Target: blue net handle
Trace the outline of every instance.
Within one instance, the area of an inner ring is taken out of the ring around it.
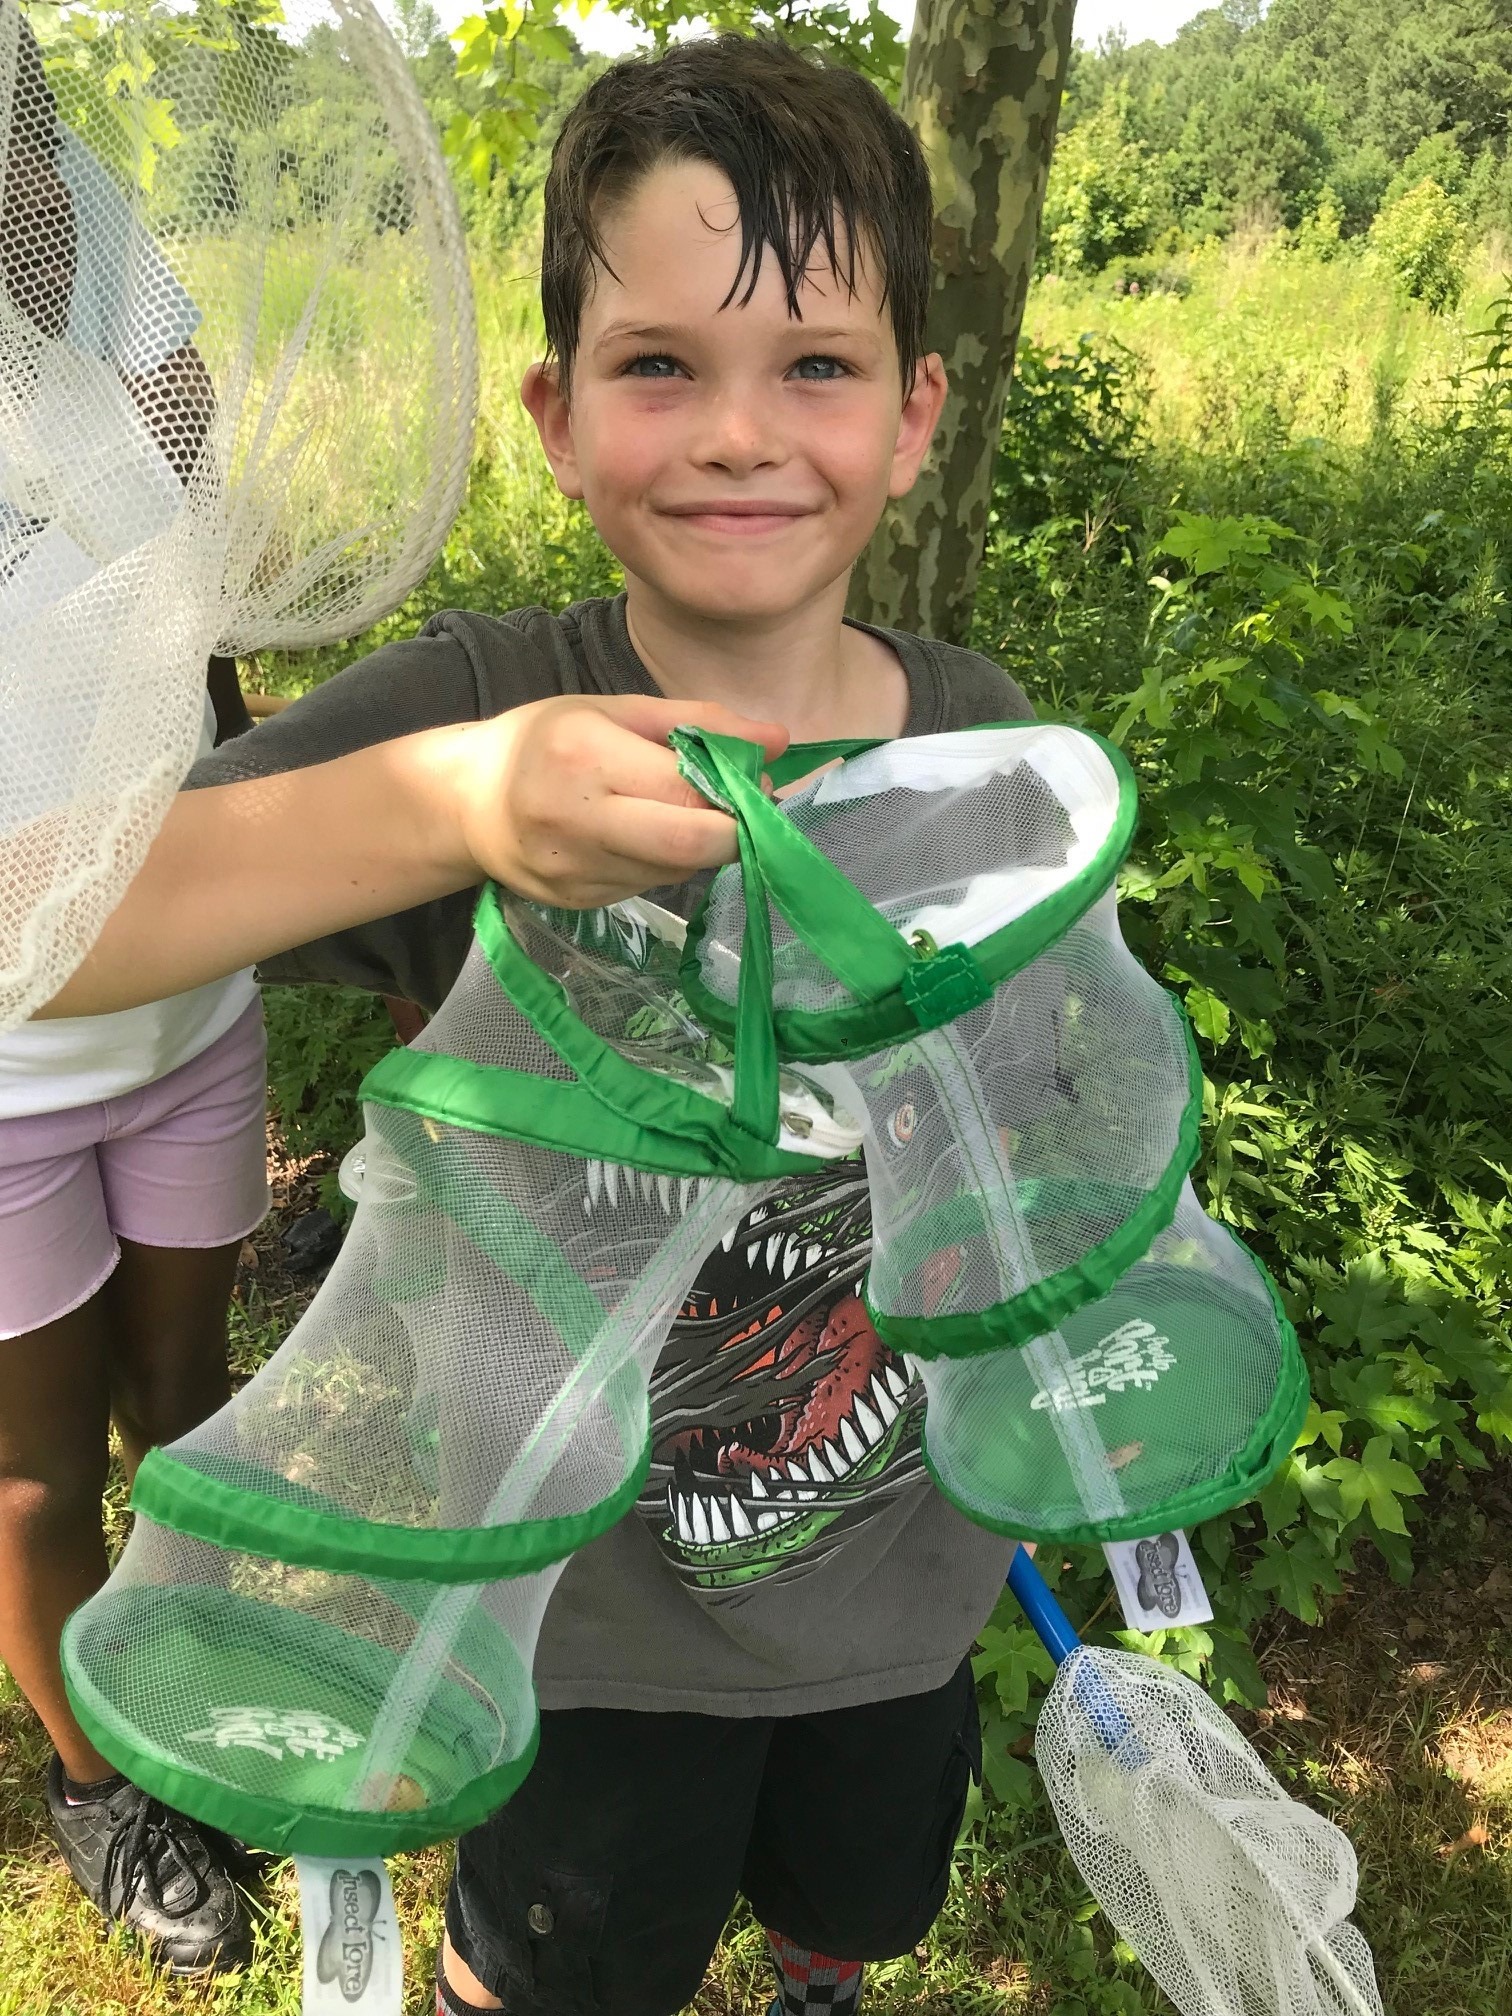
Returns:
[[[1007,1578],[1008,1585],[1043,1644],[1060,1666],[1082,1648],[1078,1635],[1024,1545],[1015,1548]],[[1079,1660],[1073,1678],[1073,1694],[1103,1745],[1112,1754],[1131,1741],[1138,1748],[1132,1725],[1110,1693],[1093,1656]],[[1131,1749],[1127,1759],[1131,1765],[1137,1760]]]

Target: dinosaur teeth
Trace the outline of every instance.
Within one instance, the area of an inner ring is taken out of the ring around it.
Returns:
[[[908,1395],[908,1382],[893,1365],[887,1363],[882,1370],[890,1392],[901,1407]]]
[[[779,1495],[786,1503],[763,1505],[753,1516],[740,1496],[683,1489],[674,1484],[667,1489],[668,1518],[680,1544],[687,1549],[719,1547],[767,1533],[803,1516],[802,1504],[817,1495],[811,1489],[799,1492],[786,1485]],[[767,1499],[769,1493],[752,1472],[748,1480],[754,1498]]]
[[[873,1374],[869,1390],[881,1419],[884,1429],[891,1427],[899,1412],[899,1402],[895,1400],[883,1381],[881,1373]]]
[[[874,1447],[881,1441],[885,1433],[884,1424],[866,1401],[858,1394],[854,1402],[854,1418],[869,1446]]]

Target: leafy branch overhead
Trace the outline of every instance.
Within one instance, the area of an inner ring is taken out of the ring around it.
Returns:
[[[456,76],[477,88],[474,103],[457,109],[444,130],[445,146],[479,186],[541,138],[542,116],[553,97],[533,66],[575,60],[577,43],[558,17],[563,10],[587,19],[595,0],[571,0],[566,11],[553,0],[508,0],[508,4],[466,17],[452,35],[457,49]],[[858,15],[844,0],[792,0],[773,6],[749,0],[724,0],[713,6],[678,4],[678,0],[603,0],[606,7],[656,49],[664,48],[679,29],[698,22],[717,32],[780,32],[786,40],[859,68],[894,95],[902,79],[903,49],[894,19],[874,0]]]

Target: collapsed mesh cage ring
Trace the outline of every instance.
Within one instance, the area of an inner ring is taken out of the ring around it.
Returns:
[[[1053,1525],[987,1512],[954,1488],[931,1454],[929,1412],[926,1406],[921,1443],[922,1461],[936,1488],[965,1517],[986,1530],[1021,1541],[1092,1545],[1145,1538],[1182,1528],[1190,1528],[1249,1501],[1262,1491],[1290,1456],[1305,1421],[1311,1399],[1309,1379],[1298,1340],[1268,1268],[1225,1227],[1219,1226],[1262,1284],[1275,1321],[1280,1356],[1271,1400],[1242,1446],[1217,1475],[1120,1516],[1066,1521]]]
[[[363,1099],[438,1122],[659,1175],[722,1178],[745,1182],[810,1173],[824,1166],[826,1158],[783,1148],[740,1127],[728,1107],[704,1093],[632,1062],[585,1025],[574,1013],[561,986],[523,953],[509,930],[495,886],[483,890],[474,919],[475,933],[503,993],[543,1040],[577,1075],[568,1084],[436,1052],[395,1049],[370,1070],[359,1092]]]
[[[1181,1029],[1188,1066],[1187,1093],[1172,1157],[1155,1184],[1147,1188],[1031,1178],[1019,1187],[1019,1205],[1030,1231],[1040,1210],[1053,1206],[1072,1216],[1079,1195],[1096,1199],[1100,1215],[1116,1215],[1113,1229],[1069,1266],[1037,1280],[1006,1300],[974,1313],[912,1317],[886,1312],[872,1301],[869,1275],[863,1278],[861,1298],[874,1328],[889,1347],[916,1359],[965,1358],[1021,1346],[1046,1333],[1077,1310],[1107,1294],[1171,1224],[1185,1184],[1200,1152],[1203,1073],[1188,1017],[1177,998],[1160,989]],[[909,1244],[918,1243],[918,1264],[924,1264],[937,1251],[977,1233],[985,1221],[984,1200],[968,1192],[936,1207],[909,1227]]]
[[[611,1529],[631,1510],[650,1476],[652,1449],[648,1419],[635,1457],[615,1492],[575,1513],[535,1519],[513,1519],[503,1525],[416,1526],[359,1517],[319,1493],[280,1477],[276,1497],[268,1491],[268,1476],[251,1463],[233,1467],[219,1458],[214,1474],[161,1447],[150,1450],[138,1470],[130,1501],[131,1510],[174,1532],[226,1549],[268,1554],[289,1566],[344,1573],[363,1572],[394,1580],[460,1585],[527,1576],[566,1558]]]
[[[769,1021],[778,1057],[791,1062],[835,1062],[863,1058],[958,1017],[987,998],[993,988],[1038,958],[1108,891],[1127,855],[1137,822],[1137,786],[1124,752],[1093,730],[1066,729],[1099,751],[1116,778],[1117,810],[1096,855],[1025,913],[974,945],[917,946],[883,919],[869,899],[760,790],[760,748],[703,730],[679,729],[670,737],[687,781],[739,823],[740,865],[719,871],[690,920],[679,976],[693,1013],[708,1027],[752,1049],[758,1032],[742,1030],[745,1017],[706,985],[699,968],[717,887],[724,877],[739,874],[745,891],[747,946],[742,948],[742,975],[751,940],[769,928],[768,903],[778,911],[805,947],[857,998],[834,1009],[772,1008]],[[1044,722],[975,723],[968,733],[1043,733]]]
[[[616,1425],[624,1472],[614,1490],[570,1513],[453,1525],[415,1525],[358,1516],[318,1490],[279,1474],[275,1479],[250,1461],[235,1463],[177,1445],[151,1450],[138,1470],[131,1506],[167,1529],[220,1547],[268,1555],[290,1565],[345,1573],[366,1572],[389,1579],[457,1585],[522,1577],[562,1560],[616,1525],[632,1508],[649,1475],[652,1458],[649,1394],[634,1365],[621,1362],[589,1377],[577,1398],[583,1405],[602,1399]],[[442,1214],[527,1297],[542,1318],[585,1364],[607,1312],[554,1246],[521,1212],[495,1196],[485,1212],[470,1185],[423,1165],[412,1172],[427,1204]]]
[[[486,1820],[512,1797],[533,1766],[541,1738],[533,1685],[522,1667],[516,1675],[522,1698],[530,1701],[531,1727],[518,1753],[470,1779],[449,1798],[423,1807],[382,1810],[330,1806],[253,1791],[175,1760],[93,1680],[83,1642],[89,1633],[112,1629],[123,1644],[134,1639],[128,1592],[107,1587],[69,1617],[61,1639],[62,1666],[68,1699],[81,1727],[102,1755],[140,1789],[198,1821],[271,1853],[330,1857],[394,1855],[449,1840]],[[350,1672],[353,1684],[372,1694],[382,1690],[370,1673],[399,1667],[399,1655],[306,1616],[269,1609],[265,1630],[274,1636],[294,1631],[293,1657],[308,1663],[320,1658]],[[175,1592],[188,1654],[203,1660],[206,1628],[214,1629],[214,1618],[198,1616],[207,1593],[190,1587]],[[156,1633],[144,1655],[160,1662],[173,1656]],[[495,1655],[519,1668],[518,1656],[500,1631]],[[118,1623],[100,1614],[102,1602],[121,1611]]]

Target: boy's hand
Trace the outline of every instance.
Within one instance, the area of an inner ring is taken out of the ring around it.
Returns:
[[[676,726],[695,726],[761,743],[769,759],[781,753],[790,738],[780,725],[743,718],[716,704],[639,697],[601,698],[568,696],[536,702],[456,732],[449,786],[458,844],[475,877],[491,877],[529,900],[570,908],[596,907],[736,859],[736,822],[714,809],[683,779],[666,738]]]

